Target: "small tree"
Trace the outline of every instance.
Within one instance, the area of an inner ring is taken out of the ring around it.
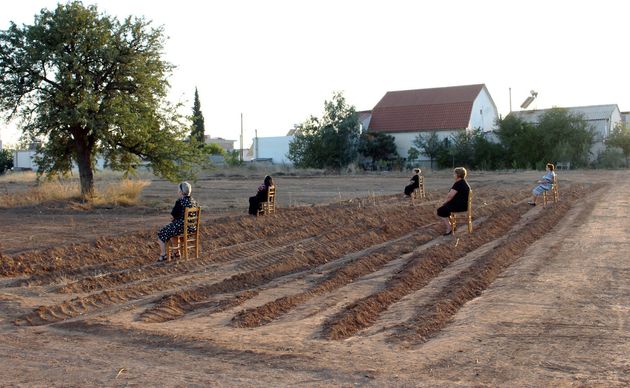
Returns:
[[[374,161],[385,160],[387,161],[396,159],[398,155],[395,142],[395,138],[391,135],[379,132],[367,132],[360,135],[358,150],[363,156],[371,158]]]
[[[614,128],[612,132],[606,141],[607,148],[619,148],[624,155],[626,167],[630,167],[630,128],[624,125],[619,125]]]
[[[12,169],[14,165],[13,161],[13,157],[11,151],[7,149],[0,149],[0,175],[4,173],[6,171]]]
[[[433,162],[438,155],[440,149],[441,143],[438,136],[436,132],[431,132],[430,134],[426,135],[419,134],[414,140],[413,143],[422,153],[430,158],[430,166],[433,170]]]
[[[420,153],[415,147],[410,147],[407,153],[407,159],[409,164],[411,164],[418,160]]]
[[[195,139],[198,143],[203,144],[205,141],[204,137],[205,131],[204,117],[201,108],[199,96],[197,88],[195,88],[194,101],[193,107],[192,120],[191,139]]]

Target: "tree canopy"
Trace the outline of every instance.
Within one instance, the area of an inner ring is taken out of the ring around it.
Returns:
[[[9,170],[14,167],[13,161],[13,157],[11,151],[7,149],[0,149],[0,175],[4,173],[5,171]]]
[[[382,160],[387,161],[395,159],[399,156],[398,155],[395,142],[395,138],[391,135],[380,132],[365,132],[360,135],[359,141],[358,150],[363,156],[371,158],[373,162]]]
[[[429,157],[430,161],[430,166],[433,170],[433,162],[437,157],[441,147],[441,143],[436,132],[434,130],[429,134],[418,134],[413,143],[421,153]]]
[[[622,125],[617,125],[614,129],[606,141],[606,147],[619,148],[624,156],[625,160],[626,167],[630,167],[630,128],[626,126]]]
[[[188,137],[188,129],[175,107],[167,102],[168,77],[174,67],[162,58],[163,46],[165,39],[162,28],[154,28],[144,18],[128,17],[122,20],[100,13],[95,5],[85,6],[79,1],[58,5],[54,11],[43,9],[31,25],[18,26],[12,22],[7,30],[0,31],[0,109],[8,120],[16,116],[22,119],[20,125],[27,137],[41,140],[42,144],[37,161],[41,173],[51,174],[70,171],[74,161],[78,165],[83,197],[90,197],[93,193],[93,172],[96,155],[101,155],[112,169],[132,171],[139,163],[144,162],[158,174],[170,179],[176,179],[188,173],[199,155],[198,149],[183,141]]]
[[[328,168],[338,170],[349,165],[357,159],[358,153],[358,142],[360,132],[358,118],[354,107],[347,104],[342,93],[334,93],[331,101],[325,101],[324,113],[321,118],[312,116],[297,127],[294,139],[289,145],[288,157],[297,167],[306,168]]]
[[[594,136],[590,126],[582,116],[570,113],[567,109],[555,108],[544,113],[538,123],[529,123],[514,115],[509,115],[504,119],[499,121],[498,135],[510,158],[510,162],[514,167],[527,168],[553,161],[568,161],[577,166],[583,166],[588,163],[590,151]]]

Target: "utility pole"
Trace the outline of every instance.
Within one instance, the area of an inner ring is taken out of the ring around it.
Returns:
[[[257,128],[255,131],[255,158],[257,159],[259,158],[259,154],[258,141]]]
[[[244,149],[243,142],[243,114],[242,112],[240,117],[241,119],[241,124],[240,143],[240,161],[243,162],[243,147]]]

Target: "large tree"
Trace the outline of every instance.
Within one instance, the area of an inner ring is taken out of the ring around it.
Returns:
[[[38,160],[40,172],[50,174],[69,171],[74,161],[78,165],[83,197],[92,197],[94,188],[93,177],[96,155],[102,155],[113,169],[132,170],[143,161],[158,174],[174,180],[191,167],[199,152],[183,141],[187,136],[187,128],[173,106],[166,101],[168,86],[167,78],[174,66],[162,59],[164,39],[163,29],[151,27],[151,23],[141,18],[128,17],[122,21],[99,12],[95,5],[86,6],[76,1],[58,5],[54,11],[44,10],[36,16],[33,25],[18,26],[12,22],[7,30],[0,31],[0,111],[6,112],[6,118],[21,117],[21,126],[26,136],[43,141]]]
[[[201,106],[198,91],[195,87],[194,102],[193,106],[192,123],[191,138],[202,144],[204,143],[205,139],[204,140],[205,129],[204,118],[203,114],[201,110]]]
[[[339,170],[357,159],[358,151],[358,141],[360,132],[358,118],[354,106],[348,105],[345,99],[341,93],[334,93],[331,101],[325,101],[324,115],[320,118],[312,116],[299,126],[293,141],[289,145],[289,152],[288,157],[297,167],[308,168],[329,168]]]

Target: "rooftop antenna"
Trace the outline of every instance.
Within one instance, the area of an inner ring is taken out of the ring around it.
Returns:
[[[534,101],[538,94],[536,91],[532,90],[530,92],[530,96],[528,96],[525,100],[520,106],[523,109],[525,109]]]

